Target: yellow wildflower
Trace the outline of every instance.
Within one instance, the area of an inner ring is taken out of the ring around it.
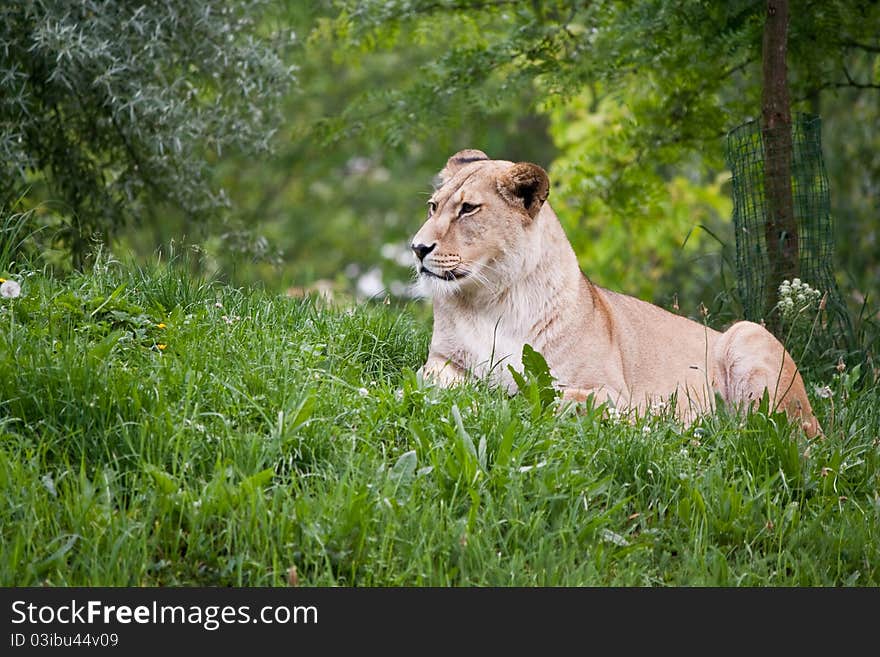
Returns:
[[[162,343],[156,345],[159,350],[165,350],[167,345],[165,344],[160,344]]]
[[[161,322],[156,325],[158,329],[164,329],[166,328],[166,324],[162,322]]]

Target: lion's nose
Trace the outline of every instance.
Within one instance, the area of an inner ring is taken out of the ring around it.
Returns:
[[[429,246],[422,244],[412,244],[411,247],[419,259],[419,260],[423,260],[436,246],[436,242]]]

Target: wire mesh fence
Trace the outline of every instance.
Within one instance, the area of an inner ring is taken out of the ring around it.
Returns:
[[[732,174],[733,214],[736,248],[737,284],[746,319],[766,324],[786,345],[796,360],[810,366],[827,367],[840,355],[853,350],[853,333],[849,314],[835,281],[833,260],[834,244],[828,180],[821,149],[821,121],[818,116],[797,114],[790,125],[775,129],[790,130],[790,134],[780,135],[762,127],[760,121],[750,121],[731,131],[727,136],[725,157]],[[819,295],[802,294],[809,289],[819,290]]]

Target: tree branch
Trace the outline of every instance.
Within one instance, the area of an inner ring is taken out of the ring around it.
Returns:
[[[860,83],[855,81],[850,74],[846,66],[844,64],[842,67],[845,76],[847,80],[847,84],[839,83],[835,84],[836,87],[852,87],[860,89],[880,89],[880,84],[870,83]]]
[[[869,52],[880,53],[880,45],[867,44],[858,42],[853,40],[842,40],[842,45],[847,48],[854,48],[863,50]]]
[[[719,74],[719,79],[725,79],[744,69],[754,62],[758,59],[756,56],[750,56],[738,65],[733,66]],[[704,89],[706,85],[704,83],[703,87]]]

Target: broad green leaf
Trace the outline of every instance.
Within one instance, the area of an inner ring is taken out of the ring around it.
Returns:
[[[243,480],[240,485],[241,489],[247,491],[252,491],[262,488],[272,481],[271,480],[274,476],[274,468],[267,468],[248,477]]]
[[[178,489],[178,485],[173,476],[153,465],[145,465],[144,470],[150,475],[160,491],[165,494],[174,494]]]
[[[459,408],[454,403],[451,408],[451,412],[453,416],[458,436],[461,440],[462,443],[469,453],[475,458],[477,457],[476,449],[472,438],[464,427]]]
[[[409,496],[414,475],[416,471],[417,463],[417,455],[415,450],[410,450],[399,457],[389,472],[389,478],[394,484],[394,496],[398,503],[404,503]]]

